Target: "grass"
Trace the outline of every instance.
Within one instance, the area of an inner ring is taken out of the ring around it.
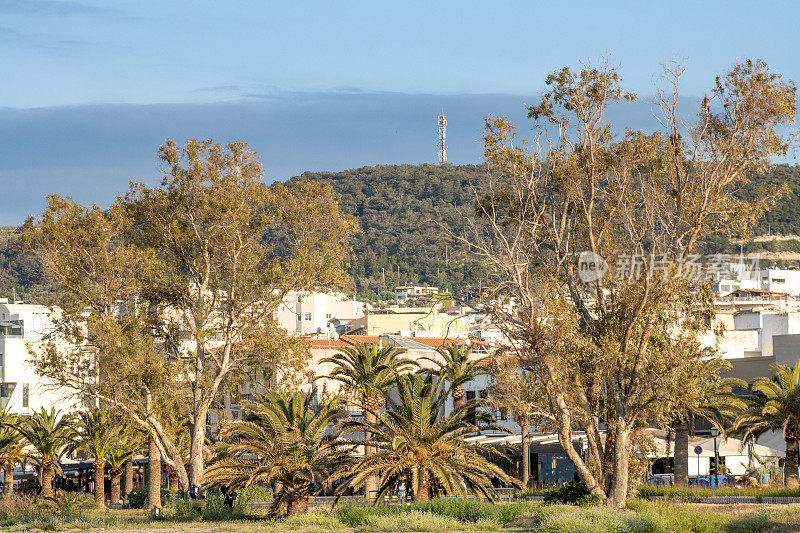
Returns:
[[[133,531],[156,531],[160,533],[229,531],[291,533],[334,532],[360,533],[379,532],[465,532],[598,533],[702,533],[777,532],[800,531],[800,513],[797,506],[788,507],[747,505],[711,506],[707,505],[631,499],[625,511],[616,511],[599,506],[583,507],[564,505],[544,505],[528,502],[495,505],[483,502],[440,499],[394,507],[374,507],[362,505],[345,505],[333,510],[316,510],[284,519],[270,520],[228,509],[211,497],[202,510],[187,502],[164,508],[164,519],[150,520],[146,510],[101,511],[92,509],[89,501],[73,501],[65,505],[10,498],[4,502],[0,498],[0,531],[122,530]]]

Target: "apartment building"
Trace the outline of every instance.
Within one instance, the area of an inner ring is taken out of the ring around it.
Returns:
[[[339,330],[365,315],[365,304],[349,297],[342,293],[327,293],[300,291],[290,291],[285,298],[275,313],[275,317],[281,327],[290,332],[300,335],[306,335]]]
[[[29,344],[35,349],[54,328],[53,321],[58,312],[45,306],[11,302],[6,299],[0,299],[0,407],[15,413],[28,414],[43,407],[48,409],[54,407],[63,411],[70,411],[76,406],[76,402],[64,394],[53,390],[45,380],[36,374],[35,370],[30,363]]]

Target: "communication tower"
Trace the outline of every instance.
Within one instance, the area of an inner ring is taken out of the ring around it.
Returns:
[[[443,110],[438,117],[438,161],[439,165],[445,165],[447,161],[446,130],[447,120]]]

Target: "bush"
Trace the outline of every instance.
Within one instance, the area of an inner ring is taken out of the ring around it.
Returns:
[[[466,525],[454,517],[440,515],[427,511],[412,510],[407,512],[380,515],[376,514],[367,516],[365,522],[358,527],[358,531],[394,532],[399,531],[432,532],[473,531],[497,531],[501,528],[496,522],[482,520]]]
[[[147,501],[147,489],[143,488],[135,488],[128,493],[128,504],[130,508],[135,509],[140,509],[144,508]]]
[[[264,487],[255,485],[236,490],[236,502],[243,505],[249,503],[268,502],[272,500],[273,492],[269,487]]]
[[[643,515],[622,513],[618,511],[600,507],[577,509],[573,506],[558,505],[540,507],[534,511],[531,517],[533,530],[551,533],[607,533],[611,532],[628,533],[666,533],[668,529],[663,519],[656,515],[649,514]]]
[[[775,487],[760,488],[756,487],[746,488],[724,487],[717,488],[701,487],[677,487],[671,486],[663,487],[645,486],[638,487],[638,497],[645,499],[649,499],[655,497],[663,497],[669,500],[690,501],[694,498],[720,496],[741,496],[764,497],[800,497],[800,489],[791,489]]]
[[[415,502],[406,507],[411,510],[429,511],[437,515],[455,518],[463,522],[476,522],[480,520],[490,520],[505,524],[515,523],[521,515],[531,510],[531,504],[522,502],[499,505],[480,501],[434,499],[427,502]]]
[[[544,504],[563,504],[587,506],[598,505],[602,502],[599,497],[590,493],[584,482],[579,482],[571,481],[557,488],[546,491],[543,495]]]

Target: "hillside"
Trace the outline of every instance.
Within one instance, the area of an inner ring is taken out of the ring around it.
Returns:
[[[464,228],[464,212],[471,209],[473,198],[472,186],[482,179],[486,169],[483,165],[439,166],[426,164],[417,166],[409,165],[364,167],[337,173],[304,173],[299,177],[327,181],[341,196],[342,209],[358,218],[363,233],[357,239],[349,269],[360,298],[388,298],[395,285],[411,283],[434,285],[459,294],[468,285],[476,284],[485,279],[485,271],[476,261],[467,259],[464,248],[446,236],[441,223],[457,232]]]
[[[296,178],[307,178],[327,181],[341,196],[341,209],[357,217],[363,232],[356,239],[349,268],[359,299],[389,299],[396,285],[409,283],[435,285],[463,296],[466,287],[486,280],[485,270],[475,261],[468,258],[464,249],[447,236],[441,225],[445,225],[457,233],[464,228],[464,214],[470,210],[473,196],[471,187],[482,179],[486,167],[479,165],[450,165],[442,167],[431,165],[399,165],[366,167],[335,173],[323,172],[315,173],[307,172]],[[800,234],[800,166],[781,165],[764,175],[756,176],[752,186],[739,192],[744,197],[752,197],[760,186],[786,183],[789,190],[754,228],[754,235],[783,235],[788,237],[753,239],[741,243],[718,237],[704,246],[703,253],[749,253],[770,252],[770,262],[800,251],[800,240],[792,237]],[[10,296],[12,287],[28,300],[48,301],[50,289],[36,261],[20,253],[17,227],[0,228],[0,296]]]

